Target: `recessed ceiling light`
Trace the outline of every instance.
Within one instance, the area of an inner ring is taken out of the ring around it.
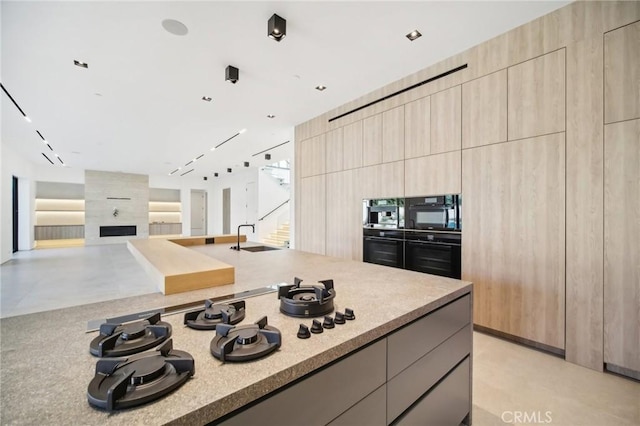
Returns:
[[[207,96],[203,96],[201,99],[204,101],[209,102],[213,101],[212,100],[212,98]]]
[[[268,118],[272,119],[275,118],[275,115],[271,114],[268,114],[267,117]]]
[[[210,151],[213,151],[217,148],[215,146],[211,148]]]
[[[74,65],[75,65],[79,67],[87,69],[88,67],[88,63],[83,62],[75,60],[74,61]]]
[[[324,91],[327,87],[323,85],[319,85],[314,88],[319,91]]]
[[[241,134],[245,133],[247,130],[246,128],[242,129],[237,133]]]
[[[188,29],[185,24],[184,24],[179,21],[171,19],[166,19],[162,21],[162,27],[168,32],[174,35],[180,36],[184,36],[188,33]]]
[[[417,29],[412,31],[408,34],[405,36],[411,41],[413,41],[422,36],[422,35]]]

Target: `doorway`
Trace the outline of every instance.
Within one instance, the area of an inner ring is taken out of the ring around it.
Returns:
[[[19,245],[19,235],[18,228],[19,230],[19,225],[18,190],[18,178],[14,176],[12,178],[12,215],[13,239],[12,252],[14,253],[18,251]]]
[[[202,190],[191,190],[191,236],[201,236],[206,235],[207,231],[206,222],[207,213],[206,204],[206,191]]]
[[[231,233],[230,230],[230,213],[231,207],[230,209],[231,195],[231,188],[224,188],[223,191],[222,210],[223,230],[223,234],[227,235]]]

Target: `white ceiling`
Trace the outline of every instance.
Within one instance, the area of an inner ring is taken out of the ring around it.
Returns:
[[[33,122],[27,123],[3,92],[2,97],[2,141],[37,164],[49,165],[40,152],[52,154],[34,131],[39,130],[69,167],[161,175],[183,166],[175,177],[193,167],[184,164],[203,153],[192,175],[210,175],[250,161],[252,166],[267,164],[262,154],[253,158],[255,153],[293,139],[293,126],[569,3],[556,1],[466,2],[385,1],[373,2],[231,1],[117,2],[1,1],[1,82]],[[267,21],[274,12],[287,19],[287,36],[280,44],[267,37]],[[167,18],[183,22],[189,29],[187,36],[170,35],[160,23]],[[235,85],[223,81],[227,64],[240,68],[240,81]],[[274,160],[291,157],[293,142],[271,151]],[[248,130],[212,153],[209,149],[245,128]],[[411,43],[404,35],[417,28],[424,36]],[[87,70],[73,65],[74,59],[90,64]],[[320,83],[328,87],[323,93],[313,89]],[[200,99],[205,95],[214,98],[209,104]]]

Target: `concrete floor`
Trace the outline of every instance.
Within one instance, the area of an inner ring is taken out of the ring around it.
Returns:
[[[610,374],[597,372],[566,362],[560,358],[477,332],[474,336],[473,381],[473,424],[478,426],[537,424],[596,426],[640,425],[640,383]],[[17,253],[14,259],[0,266],[0,318],[44,311],[66,307],[157,292],[154,285],[123,244],[112,245],[38,250]]]

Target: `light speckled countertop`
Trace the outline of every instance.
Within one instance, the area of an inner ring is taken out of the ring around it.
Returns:
[[[236,284],[166,296],[159,293],[4,319],[0,319],[0,420],[2,424],[129,424],[203,424],[216,419],[382,336],[452,300],[471,291],[471,284],[467,282],[375,265],[322,256],[291,250],[261,252],[231,251],[228,244],[191,247],[236,267]],[[87,402],[86,391],[94,372],[97,359],[89,354],[89,343],[98,333],[86,333],[87,321],[199,300],[284,282],[292,283],[294,275],[302,278],[306,284],[329,278],[334,279],[336,293],[335,308],[342,312],[346,306],[354,309],[357,319],[305,340],[296,338],[299,323],[311,324],[311,320],[286,317],[280,313],[276,292],[246,299],[246,319],[239,325],[250,324],[266,314],[270,324],[282,331],[282,346],[278,351],[263,359],[241,364],[221,363],[210,355],[209,344],[216,331],[201,331],[184,328],[182,314],[164,316],[163,320],[172,324],[174,348],[189,352],[195,359],[196,374],[183,386],[160,400],[138,407],[111,414],[91,407]]]

